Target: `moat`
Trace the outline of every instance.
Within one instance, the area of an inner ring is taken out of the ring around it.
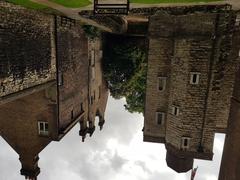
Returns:
[[[60,13],[52,14],[29,9],[16,5],[0,1],[0,160],[0,180],[38,179],[51,180],[60,179],[100,180],[104,179],[155,180],[159,179],[174,180],[240,180],[240,68],[240,12],[228,4],[218,4],[162,7],[134,8],[127,11],[128,15],[103,15],[84,10],[78,14],[80,19],[68,17]],[[81,22],[81,18],[90,22]]]

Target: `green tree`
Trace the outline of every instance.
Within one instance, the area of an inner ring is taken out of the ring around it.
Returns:
[[[124,107],[130,112],[136,112],[143,113],[144,109],[145,88],[146,84],[146,73],[147,69],[146,60],[146,54],[144,49],[140,47],[138,43],[134,43],[134,41],[124,40],[122,41],[117,41],[109,46],[105,46],[103,65],[105,77],[108,82],[109,89],[112,96],[117,99],[124,97],[126,98],[127,103]]]

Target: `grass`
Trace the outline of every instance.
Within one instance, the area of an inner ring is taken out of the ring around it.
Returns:
[[[62,5],[66,7],[73,8],[77,8],[86,6],[90,4],[91,4],[91,2],[87,0],[49,0],[51,1],[58,4]]]
[[[50,8],[47,6],[40,4],[32,2],[29,0],[8,0],[6,1],[14,4],[20,5],[26,8],[31,9],[38,10],[45,13],[51,14],[62,15],[62,13],[54,9]]]
[[[27,8],[42,10],[45,10],[50,9],[48,7],[43,5],[32,2],[29,0],[7,0],[7,1],[12,3],[15,4],[21,5]]]
[[[131,3],[142,3],[149,4],[164,3],[186,3],[201,2],[209,2],[220,1],[224,1],[222,0],[130,0]]]

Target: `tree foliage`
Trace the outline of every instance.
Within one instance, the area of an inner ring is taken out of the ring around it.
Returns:
[[[100,37],[101,33],[101,32],[97,27],[90,25],[83,25],[82,28],[84,31],[88,38],[93,39]]]
[[[138,43],[134,43],[134,41],[129,42],[129,40],[121,40],[111,44],[110,46],[106,45],[105,49],[103,65],[105,77],[107,79],[111,95],[117,99],[125,97],[127,103],[124,107],[130,112],[136,112],[143,113],[144,107],[145,90],[146,82],[146,73],[147,69],[146,60],[146,55],[145,51]]]

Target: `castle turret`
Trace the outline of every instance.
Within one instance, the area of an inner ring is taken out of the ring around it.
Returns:
[[[93,121],[89,121],[88,134],[89,132],[90,138],[92,136],[95,130],[95,126]]]
[[[173,153],[174,152],[168,151],[167,150],[166,161],[168,166],[177,172],[180,173],[186,172],[192,169],[193,165],[193,158],[191,158],[184,156],[178,156]]]
[[[83,121],[85,120],[81,120],[80,123],[80,127],[79,136],[82,136],[82,142],[84,142],[86,137],[86,135],[88,132],[88,128],[85,122]]]
[[[37,154],[37,156],[31,155],[28,155],[24,156],[20,156],[20,158],[19,159],[22,165],[22,169],[20,171],[21,175],[25,176],[25,179],[30,180],[37,180],[37,176],[38,176],[40,172],[40,168],[38,166],[38,162],[39,158]]]
[[[101,131],[103,128],[103,126],[105,123],[104,115],[102,116],[103,115],[99,115],[99,120],[98,125],[100,128]]]

